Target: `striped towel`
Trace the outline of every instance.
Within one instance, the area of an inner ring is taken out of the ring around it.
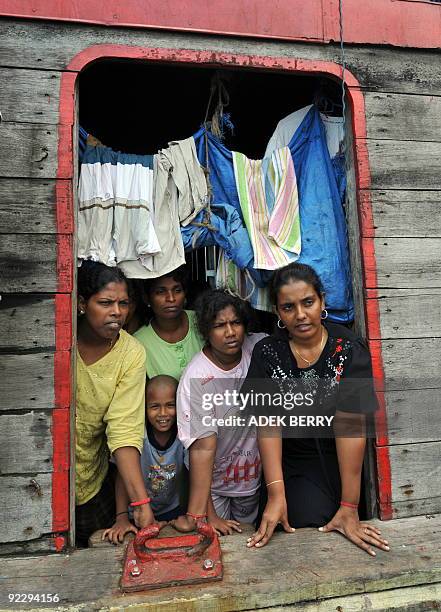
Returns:
[[[275,270],[297,260],[301,251],[300,221],[296,178],[291,154],[288,146],[272,152],[271,158],[260,160],[249,160],[243,153],[233,152],[233,160],[236,185],[242,212],[253,248],[254,256],[254,267],[258,269]]]

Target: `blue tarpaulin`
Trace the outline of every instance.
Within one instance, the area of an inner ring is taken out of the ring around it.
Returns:
[[[226,203],[219,206],[212,206],[208,221],[213,230],[206,227],[201,227],[190,224],[181,228],[181,233],[183,240],[185,252],[197,248],[216,245],[224,249],[227,258],[231,260],[241,269],[249,268],[252,264],[254,255],[251,243],[246,229],[236,209]],[[193,221],[200,223],[205,220],[206,211],[201,211]]]
[[[345,185],[344,174],[341,169],[341,159],[337,166],[331,161],[327,146],[325,130],[318,109],[313,106],[307,114],[288,145],[292,155],[297,179],[299,199],[302,249],[298,262],[312,266],[321,278],[326,294],[325,299],[330,319],[339,322],[351,322],[354,314],[350,265],[346,223],[342,201]],[[207,131],[208,143],[208,163],[214,204],[225,202],[234,207],[241,214],[234,174],[232,154],[214,135]],[[201,164],[206,166],[205,128],[202,127],[194,136],[198,157]]]

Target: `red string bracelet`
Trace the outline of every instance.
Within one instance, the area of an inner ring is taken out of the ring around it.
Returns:
[[[147,504],[151,502],[151,499],[149,498],[145,498],[145,499],[138,501],[130,503],[130,507],[135,507]]]
[[[354,509],[358,509],[358,504],[353,504],[348,502],[342,501],[340,502],[340,506],[346,507]]]
[[[196,514],[189,512],[187,512],[186,515],[189,516],[195,520],[199,520],[205,518],[207,518],[207,514]]]

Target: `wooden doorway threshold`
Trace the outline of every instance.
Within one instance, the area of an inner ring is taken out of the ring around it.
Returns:
[[[277,533],[268,546],[259,551],[245,548],[247,533],[221,538],[225,576],[221,582],[204,585],[170,588],[128,595],[121,594],[119,584],[125,547],[106,544],[85,550],[75,550],[72,554],[3,558],[0,585],[0,608],[25,610],[55,607],[59,610],[111,610],[193,612],[227,612],[264,609],[270,612],[285,610],[324,612],[331,610],[409,610],[438,609],[441,598],[441,514],[386,521],[374,521],[390,544],[390,553],[378,551],[376,558],[370,557],[337,534],[323,534],[313,529],[300,529],[294,534]],[[58,593],[60,600],[58,604],[8,604],[8,593]]]

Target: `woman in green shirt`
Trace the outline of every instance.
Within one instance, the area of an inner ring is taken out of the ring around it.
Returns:
[[[133,336],[144,346],[146,353],[146,372],[149,379],[158,375],[167,374],[179,380],[182,372],[194,355],[202,349],[203,341],[196,328],[195,312],[184,309],[186,296],[186,272],[184,266],[166,275],[150,280],[147,285],[148,306],[152,309],[154,315],[149,324],[141,327]]]

